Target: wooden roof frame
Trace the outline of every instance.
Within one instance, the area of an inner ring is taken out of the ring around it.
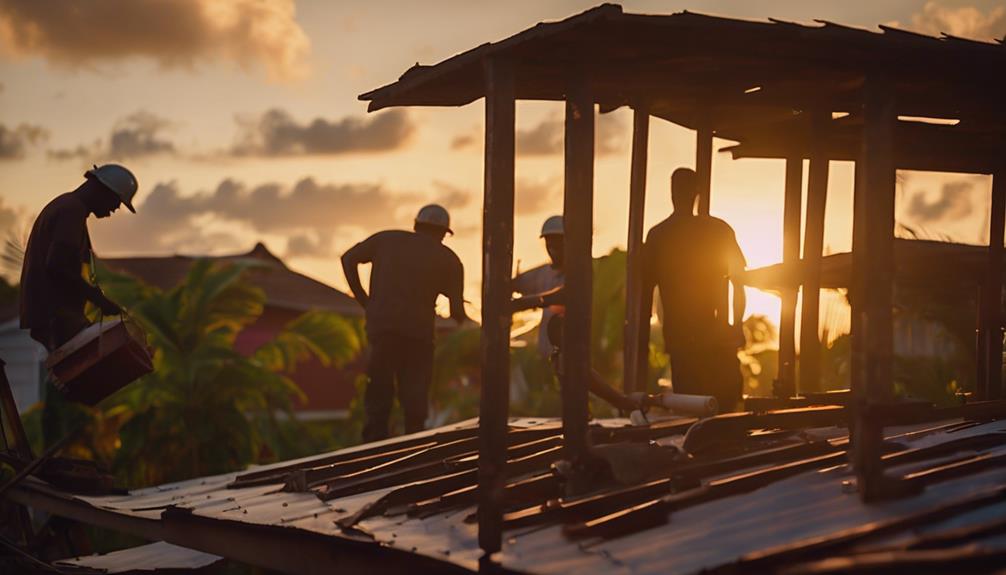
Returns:
[[[853,460],[864,501],[895,494],[880,465],[884,406],[892,401],[894,234],[894,189],[897,168],[994,173],[987,277],[982,295],[979,332],[980,398],[1002,396],[1001,290],[1006,206],[1006,45],[945,36],[937,38],[881,26],[879,33],[821,21],[811,26],[775,20],[760,22],[715,17],[686,12],[668,15],[627,14],[617,5],[605,4],[558,22],[542,23],[499,42],[484,44],[432,66],[414,66],[393,83],[360,95],[372,111],[397,106],[462,106],[485,97],[485,181],[483,223],[482,396],[480,408],[479,541],[487,559],[500,548],[509,386],[509,338],[514,206],[515,102],[521,99],[565,101],[565,214],[566,315],[561,358],[564,450],[570,464],[570,489],[591,475],[587,438],[587,384],[590,374],[591,259],[595,104],[604,112],[628,105],[634,110],[629,212],[624,378],[626,390],[632,390],[645,374],[650,296],[641,290],[639,252],[642,242],[649,117],[656,116],[696,131],[696,171],[699,177],[699,214],[709,214],[713,136],[739,142],[728,150],[736,157],[778,158],[786,160],[783,263],[801,261],[801,221],[804,217],[800,380],[819,381],[818,305],[829,163],[832,159],[856,161],[852,260],[852,380],[857,402]],[[795,287],[782,293],[779,382],[775,393],[783,399],[796,394],[795,334],[797,291]],[[952,127],[901,121],[908,116],[958,120]],[[810,158],[806,208],[801,199],[804,160]]]

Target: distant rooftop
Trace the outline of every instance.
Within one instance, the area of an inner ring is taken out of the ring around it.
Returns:
[[[268,306],[297,310],[320,309],[354,317],[361,316],[363,311],[352,297],[326,284],[290,269],[262,243],[258,243],[250,252],[220,256],[205,256],[212,260],[222,262],[233,262],[252,261],[264,265],[248,270],[250,281],[265,292]],[[103,258],[99,260],[114,271],[128,274],[138,278],[151,285],[163,289],[171,289],[183,280],[192,264],[200,256],[175,255],[169,256],[114,258]]]

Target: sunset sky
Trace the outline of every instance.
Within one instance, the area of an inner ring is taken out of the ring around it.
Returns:
[[[457,236],[446,240],[466,265],[466,298],[479,301],[482,173],[482,102],[458,109],[397,109],[370,115],[356,95],[392,81],[414,63],[432,64],[487,41],[499,40],[545,20],[557,20],[595,5],[588,1],[477,1],[155,0],[0,0],[0,229],[21,235],[47,200],[78,185],[89,164],[118,160],[133,169],[140,180],[137,215],[122,213],[90,225],[98,255],[233,253],[250,249],[259,239],[297,270],[344,289],[338,256],[349,246],[381,228],[408,227],[422,204],[438,200],[451,210]],[[778,18],[810,23],[818,18],[871,29],[882,22],[936,35],[942,32],[988,40],[1006,35],[1006,4],[1001,0],[910,0],[811,2],[801,0],[711,1],[623,1],[625,11],[663,13],[687,10],[748,19]],[[537,232],[543,218],[562,209],[562,128],[560,103],[519,103],[515,258],[523,270],[546,260]],[[732,160],[720,153],[714,158],[712,212],[733,225],[752,267],[781,259],[782,162]],[[902,173],[899,186],[898,221],[934,236],[972,243],[987,242],[988,177]],[[625,245],[626,230],[630,113],[623,109],[598,120],[594,255]],[[669,213],[668,176],[675,167],[694,164],[694,134],[655,118],[652,122],[646,222],[648,228]],[[829,252],[848,250],[851,239],[852,164],[834,163],[829,194],[826,242]],[[769,296],[752,295],[751,312],[776,314],[777,305]]]

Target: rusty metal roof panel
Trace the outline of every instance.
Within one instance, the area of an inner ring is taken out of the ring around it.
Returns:
[[[167,572],[196,572],[223,560],[223,557],[193,550],[161,541],[141,546],[108,553],[77,557],[54,561],[56,567],[91,569],[102,573],[115,574],[131,574]]]
[[[610,109],[639,98],[689,109],[741,99],[744,89],[786,80],[798,89],[761,103],[765,107],[800,107],[809,92],[843,102],[858,98],[852,82],[872,70],[888,75],[901,89],[898,105],[914,113],[953,114],[962,100],[977,114],[993,114],[999,107],[986,91],[1004,87],[1006,52],[1000,44],[922,35],[882,28],[876,31],[848,27],[830,22],[804,23],[740,20],[686,12],[665,15],[629,14],[616,5],[604,5],[558,22],[539,24],[504,40],[483,45],[431,66],[412,67],[399,81],[360,95],[375,110],[391,106],[436,105],[459,106],[484,96],[483,59],[497,56],[515,62],[516,96],[523,99],[563,99],[565,91],[562,79],[573,64],[584,68],[591,79],[597,101]],[[681,92],[686,88],[705,90],[709,94],[696,96]],[[921,85],[926,88],[922,93],[912,87]]]
[[[854,475],[844,462],[848,442],[842,407],[821,407],[761,413],[731,414],[704,420],[677,419],[642,427],[630,427],[625,420],[601,420],[591,428],[596,448],[618,454],[622,463],[648,470],[649,478],[630,480],[599,479],[594,492],[578,497],[559,499],[549,448],[558,420],[536,418],[511,420],[511,481],[506,490],[511,505],[500,559],[507,570],[534,573],[568,573],[571,569],[633,573],[690,573],[741,566],[799,567],[807,561],[876,551],[918,540],[913,526],[924,526],[935,532],[977,524],[999,514],[1006,502],[1006,404],[990,403],[951,409],[928,409],[921,420],[886,429],[887,471],[921,486],[916,496],[865,506],[848,486]],[[423,559],[444,569],[477,570],[479,557],[473,499],[467,496],[474,484],[464,471],[469,460],[464,437],[477,429],[471,421],[458,425],[272,465],[134,491],[127,495],[90,497],[58,492],[34,480],[18,488],[13,495],[82,520],[95,521],[92,511],[143,520],[158,527],[157,536],[177,544],[288,572],[309,572],[333,567],[353,556],[367,557],[378,570],[382,557]],[[389,455],[381,465],[364,474],[331,477],[315,487],[296,479],[314,469],[343,464],[360,454]],[[462,451],[439,461],[436,473],[426,474],[427,462],[417,455],[435,438],[438,446],[459,445]],[[325,490],[349,483],[358,487],[351,495],[325,499]],[[968,545],[993,545],[976,534],[965,538]],[[267,482],[248,486],[241,477],[266,478]],[[269,542],[281,542],[281,551],[268,555]],[[408,444],[420,445],[418,452],[401,449]],[[858,529],[853,540],[842,534]]]

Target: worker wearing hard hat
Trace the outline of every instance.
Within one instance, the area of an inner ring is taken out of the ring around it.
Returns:
[[[564,284],[563,258],[564,252],[564,231],[563,216],[555,215],[546,219],[542,226],[540,237],[544,240],[546,250],[550,258],[551,262],[519,274],[513,279],[512,284],[513,291],[523,296],[528,296],[545,293],[560,287]],[[548,337],[546,327],[554,314],[554,310],[547,306],[543,306],[538,338],[538,351],[544,357],[548,358],[552,350],[552,345]]]
[[[22,328],[30,330],[30,335],[51,351],[63,344],[89,324],[84,312],[86,302],[90,301],[106,315],[121,313],[120,307],[107,298],[98,287],[87,282],[82,272],[84,264],[90,263],[92,256],[87,220],[90,215],[100,218],[108,217],[122,205],[135,213],[132,202],[137,190],[137,179],[128,169],[115,163],[89,169],[84,175],[85,180],[76,190],[58,196],[45,206],[34,223],[25,251],[20,284],[20,323]]]
[[[455,253],[442,243],[447,233],[451,233],[449,213],[442,206],[431,204],[422,208],[415,217],[414,231],[392,230],[379,232],[350,248],[342,257],[342,264],[350,289],[365,312],[370,354],[367,371],[369,379],[364,398],[365,416],[363,439],[368,442],[386,438],[389,433],[389,420],[397,379],[397,395],[404,414],[406,434],[422,430],[427,417],[429,388],[432,378],[436,298],[443,293],[450,301],[450,315],[460,325],[468,320],[463,307],[463,266]],[[358,265],[372,263],[369,294],[361,285]]]

